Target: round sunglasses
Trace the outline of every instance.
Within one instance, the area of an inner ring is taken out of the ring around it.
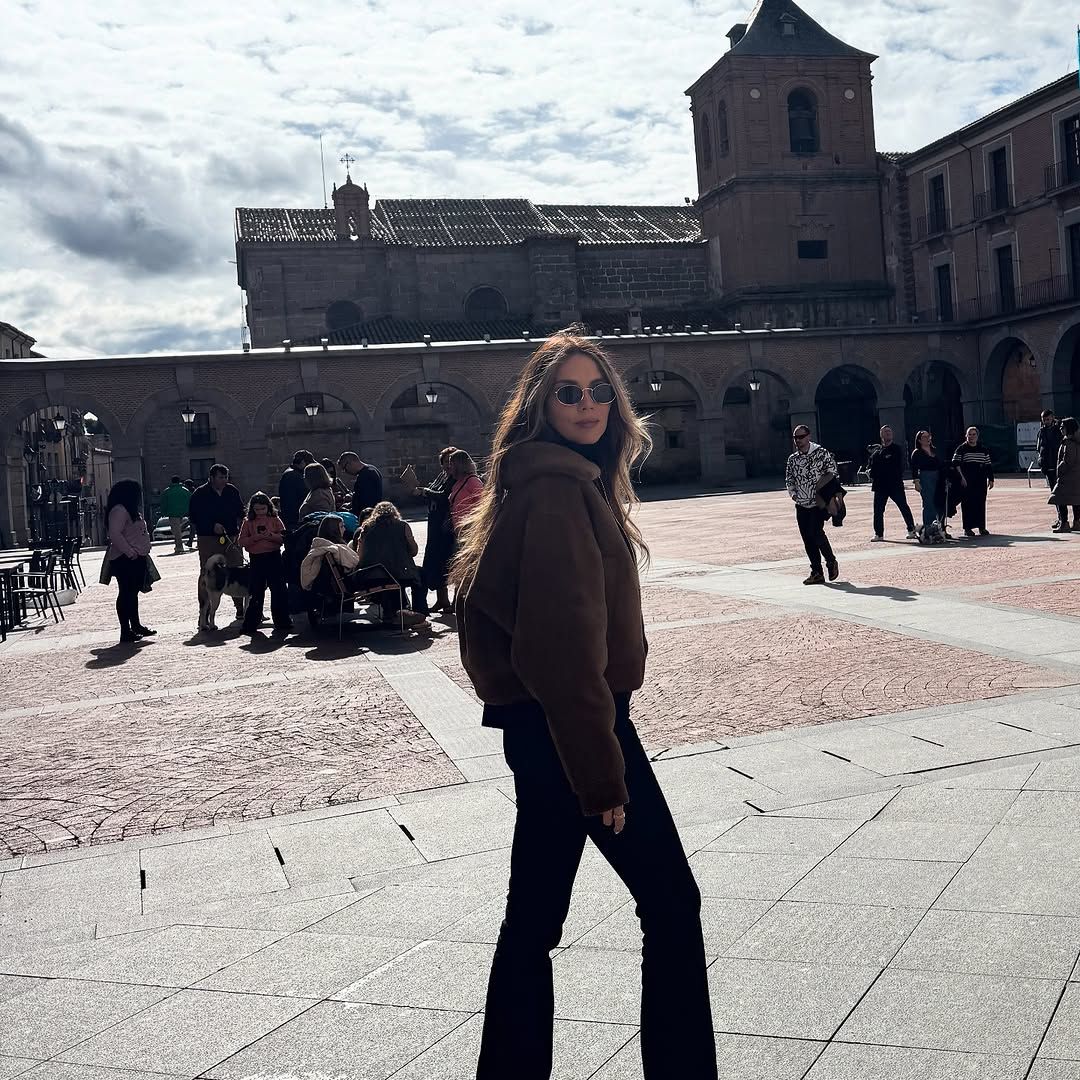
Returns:
[[[610,383],[601,382],[589,387],[582,387],[576,384],[565,384],[556,388],[554,395],[557,401],[568,406],[579,405],[587,391],[593,402],[598,405],[608,405],[615,401],[616,394],[615,389]]]

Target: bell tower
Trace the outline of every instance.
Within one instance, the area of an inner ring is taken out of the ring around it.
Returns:
[[[736,23],[727,34],[730,49],[686,91],[691,100],[699,193],[696,203],[710,247],[711,286],[734,320],[748,327],[853,324],[890,321],[892,291],[886,278],[882,233],[882,185],[875,146],[870,67],[875,57],[830,35],[792,0],[760,0],[746,23]]]

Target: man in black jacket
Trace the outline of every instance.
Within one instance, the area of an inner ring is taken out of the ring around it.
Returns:
[[[910,539],[917,538],[913,516],[906,499],[903,483],[904,459],[901,447],[894,442],[892,429],[887,425],[880,429],[882,444],[870,457],[870,473],[873,495],[873,520],[874,534],[871,541],[882,541],[884,537],[884,511],[889,499],[893,500],[902,513],[908,531],[906,536]]]
[[[350,509],[358,517],[363,510],[372,508],[383,499],[383,482],[382,475],[376,467],[362,461],[356,453],[347,451],[341,454],[337,462],[337,471],[346,483],[353,482],[353,491]]]
[[[1046,480],[1048,487],[1052,490],[1056,483],[1058,454],[1062,441],[1061,431],[1052,410],[1046,409],[1041,412],[1041,428],[1037,435],[1036,448],[1039,466]]]
[[[306,450],[297,450],[293,456],[290,467],[280,477],[278,488],[280,503],[280,516],[286,528],[292,530],[296,528],[299,520],[299,509],[307,494],[307,488],[304,478],[304,468],[315,461],[313,454]]]
[[[196,530],[200,567],[198,592],[201,611],[205,598],[202,581],[202,569],[213,554],[224,554],[228,566],[243,566],[243,553],[235,542],[245,514],[245,508],[238,489],[229,482],[229,469],[221,464],[215,464],[210,468],[208,481],[197,489],[191,496],[188,515]],[[244,615],[244,602],[237,599],[235,603],[238,619]]]

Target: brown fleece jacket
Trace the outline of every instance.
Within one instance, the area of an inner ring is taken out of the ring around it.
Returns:
[[[642,686],[647,646],[644,638],[637,564],[618,522],[597,483],[599,468],[574,450],[554,443],[530,442],[515,446],[505,457],[500,475],[506,492],[493,530],[474,577],[457,601],[462,662],[480,697],[486,704],[503,705],[535,700],[543,707],[562,764],[585,814],[596,814],[628,802],[622,753],[614,731],[614,693],[630,692]]]

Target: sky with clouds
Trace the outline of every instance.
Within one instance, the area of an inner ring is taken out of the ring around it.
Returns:
[[[247,3],[145,0],[0,0],[6,42],[0,86],[0,233],[3,237],[0,318],[32,334],[46,355],[66,356],[239,347],[241,299],[233,264],[233,207],[322,205],[318,135],[324,134],[328,184],[342,176],[338,158],[348,150],[357,160],[352,173],[378,197],[519,196],[550,202],[680,203],[695,191],[691,127],[684,90],[726,50],[725,32],[753,6],[717,0],[548,1],[516,4],[391,0],[251,0]],[[834,34],[881,57],[873,67],[878,148],[911,150],[1075,68],[1075,12],[1044,0],[806,0],[802,7]]]

